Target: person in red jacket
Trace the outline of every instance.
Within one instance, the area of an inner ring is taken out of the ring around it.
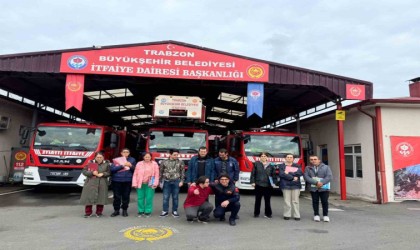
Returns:
[[[184,203],[184,207],[187,219],[187,221],[192,222],[196,217],[200,223],[201,222],[207,223],[209,220],[209,216],[213,209],[213,205],[208,201],[209,194],[213,194],[212,190],[209,186],[209,178],[205,176],[201,176],[196,180],[195,185],[189,186],[187,197]]]

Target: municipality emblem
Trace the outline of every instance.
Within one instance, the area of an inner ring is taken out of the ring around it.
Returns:
[[[258,79],[264,76],[264,70],[261,66],[257,65],[250,65],[252,66],[248,67],[247,72],[246,70],[247,75],[251,78]]]
[[[414,149],[412,145],[406,142],[400,142],[396,147],[397,152],[402,156],[405,157],[409,157],[413,155],[414,151]]]
[[[80,70],[86,67],[88,62],[86,58],[86,57],[79,55],[73,55],[75,56],[71,56],[67,61],[67,63],[69,67],[76,70]]]
[[[139,227],[134,227],[119,231],[124,233],[124,237],[125,237],[131,240],[138,241],[147,241],[151,242],[171,237],[175,231],[175,230],[169,227],[161,226],[156,227],[142,226],[137,226]]]

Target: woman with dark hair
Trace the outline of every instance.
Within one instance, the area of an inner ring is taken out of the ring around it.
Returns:
[[[92,215],[92,208],[96,203],[96,216],[101,218],[104,206],[108,203],[108,178],[110,175],[110,165],[109,161],[105,160],[103,152],[96,152],[95,159],[83,168],[82,173],[87,177],[84,184],[80,200],[81,204],[85,205],[85,213],[84,217],[87,218]]]
[[[151,153],[147,152],[143,154],[143,161],[138,162],[135,169],[133,176],[132,186],[137,189],[138,205],[138,217],[145,216],[149,218],[153,210],[153,201],[155,190],[159,183],[159,167],[157,163],[152,159]]]
[[[285,158],[285,162],[279,165],[280,188],[281,188],[283,194],[284,204],[284,210],[283,212],[284,220],[289,220],[293,216],[296,221],[300,221],[299,200],[301,185],[300,177],[303,176],[303,173],[300,165],[294,163],[294,154],[287,153]]]
[[[187,197],[184,203],[184,207],[187,219],[187,221],[192,222],[197,218],[199,222],[204,222],[204,223],[209,221],[209,215],[213,209],[213,205],[208,201],[209,194],[213,193],[211,188],[209,186],[209,178],[205,176],[201,176],[196,180],[195,185],[189,186]]]
[[[262,152],[259,156],[260,160],[255,162],[251,174],[251,179],[250,183],[255,189],[255,198],[254,213],[254,217],[259,217],[262,197],[264,197],[265,205],[265,213],[264,217],[268,218],[272,218],[272,211],[270,202],[272,194],[272,184],[270,180],[274,176],[275,172],[274,166],[268,162],[268,156],[266,152]]]

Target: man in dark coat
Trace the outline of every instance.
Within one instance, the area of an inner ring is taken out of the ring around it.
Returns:
[[[198,155],[191,158],[189,162],[187,171],[186,176],[186,182],[190,185],[194,182],[201,176],[206,176],[209,178],[210,182],[214,182],[214,160],[210,157],[207,154],[207,148],[205,147],[200,147],[199,150]]]
[[[230,182],[230,177],[226,174],[222,174],[219,178],[218,184],[212,184],[211,187],[215,196],[215,210],[213,211],[214,217],[219,219],[221,221],[225,221],[225,213],[229,211],[231,212],[229,219],[229,223],[232,227],[236,225],[235,219],[236,220],[238,213],[240,209],[240,201],[239,203],[240,198],[238,190],[232,182]]]
[[[227,174],[233,184],[237,182],[239,179],[239,165],[236,159],[232,157],[229,156],[227,150],[223,148],[219,150],[219,155],[220,156],[215,159],[215,174],[216,178],[223,174]]]

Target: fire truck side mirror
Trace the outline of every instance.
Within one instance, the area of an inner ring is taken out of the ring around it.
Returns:
[[[233,152],[237,151],[238,149],[237,144],[238,146],[238,139],[237,137],[233,137],[231,140],[230,151]]]
[[[113,133],[111,134],[110,147],[111,148],[116,148],[118,143],[118,138],[117,134]]]
[[[24,140],[28,139],[29,135],[29,130],[28,129],[24,129],[21,136],[21,139]]]
[[[307,142],[308,146],[307,144],[308,148],[308,152],[311,156],[312,155],[314,154],[313,149],[313,145],[312,141],[308,140]]]
[[[139,135],[137,140],[136,149],[138,151],[144,151],[146,147],[147,136],[140,134]]]
[[[218,152],[220,147],[220,138],[216,136],[214,139],[214,152]]]

